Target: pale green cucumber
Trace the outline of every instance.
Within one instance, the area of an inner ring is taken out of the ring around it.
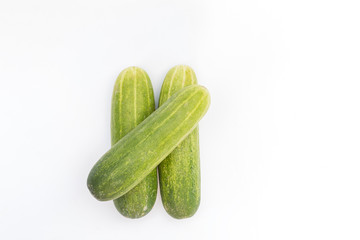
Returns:
[[[200,165],[199,142],[199,130],[197,126],[166,158],[158,167],[159,174],[160,190],[163,205],[168,214],[175,218],[180,219],[187,218],[193,216],[199,207],[200,201]],[[165,103],[168,98],[179,90],[190,85],[197,84],[197,80],[194,72],[190,67],[182,65],[178,65],[169,70],[166,76],[162,86],[160,95],[159,106]]]
[[[107,152],[102,157],[94,166],[90,172],[87,181],[87,185],[90,191],[96,199],[103,201],[110,200],[120,197],[129,191],[145,178],[151,171],[155,169],[164,158],[173,151],[175,147],[191,133],[195,128],[200,120],[205,114],[210,104],[210,95],[206,88],[198,85],[193,85],[182,89],[175,94],[167,101],[131,131],[122,138]]]
[[[115,83],[112,100],[111,117],[111,135],[112,145],[116,144],[119,140],[134,128],[155,110],[155,104],[153,90],[151,82],[146,72],[140,68],[136,67],[129,67],[121,72]],[[157,193],[157,173],[155,169],[137,185],[123,196],[114,200],[114,203],[118,211],[123,215],[130,218],[139,218],[146,215],[152,208],[155,202]]]

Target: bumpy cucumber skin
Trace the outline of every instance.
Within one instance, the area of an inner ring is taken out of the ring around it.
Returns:
[[[194,215],[198,208],[200,203],[200,165],[199,142],[199,130],[197,126],[166,158],[158,167],[159,174],[160,190],[163,206],[169,215],[177,219],[181,219],[190,217]],[[173,94],[177,91],[189,85],[197,84],[197,80],[194,72],[190,67],[182,65],[178,65],[169,70],[166,76],[161,89],[159,104],[160,106]]]
[[[192,85],[178,91],[160,107],[116,143],[111,149],[107,151],[95,165],[90,172],[87,181],[88,188],[94,197],[101,201],[112,200],[120,197],[126,193],[134,187],[140,182],[166,158],[175,148],[179,144],[195,129],[198,123],[207,111],[210,104],[210,95],[206,88],[198,85]]]
[[[129,67],[121,72],[115,83],[112,100],[111,133],[111,140],[113,145],[145,119],[155,110],[155,103],[152,85],[149,77],[145,71],[137,67]],[[139,218],[146,215],[153,207],[156,199],[157,191],[157,173],[155,169],[137,185],[123,196],[114,200],[115,208],[124,216],[130,218]]]

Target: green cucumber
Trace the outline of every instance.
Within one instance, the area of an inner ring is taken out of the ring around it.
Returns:
[[[151,82],[146,72],[140,68],[134,67],[129,67],[121,72],[115,83],[112,100],[111,117],[111,139],[112,145],[116,144],[117,142],[147,117],[155,110],[155,104],[153,90]],[[156,199],[157,191],[157,173],[155,168],[149,175],[144,178],[141,182],[123,196],[114,200],[115,206],[120,213],[126,217],[133,218],[139,218],[146,215],[153,207]]]
[[[100,201],[113,200],[125,194],[140,182],[166,158],[183,139],[195,129],[200,120],[206,113],[210,103],[210,95],[206,88],[198,85],[193,85],[182,89],[175,94],[166,102],[132,130],[117,142],[111,149],[107,151],[95,165],[90,172],[87,181],[88,188],[94,197]]]
[[[199,207],[200,201],[200,165],[199,142],[199,129],[197,126],[166,158],[158,167],[159,174],[160,190],[163,205],[168,214],[175,218],[180,219],[187,218],[193,216]],[[168,98],[180,89],[190,85],[197,84],[197,80],[194,72],[190,67],[182,65],[178,65],[169,70],[165,78],[162,86],[160,95],[159,106],[165,103]]]

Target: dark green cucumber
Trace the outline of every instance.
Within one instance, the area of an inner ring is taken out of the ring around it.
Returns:
[[[193,85],[182,89],[175,94],[170,98],[160,107],[121,139],[107,152],[102,157],[94,166],[90,172],[87,181],[87,185],[90,191],[95,198],[102,201],[111,200],[120,197],[125,194],[140,182],[153,170],[157,167],[164,158],[174,150],[176,146],[194,130],[200,120],[206,113],[210,103],[210,95],[206,88],[198,85]]]
[[[187,218],[193,216],[199,207],[200,201],[200,166],[199,143],[199,130],[197,126],[166,158],[158,167],[159,173],[160,191],[163,205],[168,214],[177,219]],[[160,95],[159,106],[165,103],[168,98],[180,89],[190,85],[197,84],[197,80],[194,72],[190,67],[182,65],[178,65],[169,70],[166,76],[162,86]]]
[[[140,68],[134,67],[129,67],[121,72],[115,83],[112,100],[111,121],[111,135],[112,145],[116,144],[119,140],[134,128],[155,110],[155,104],[153,90],[151,82],[146,72]],[[155,202],[157,193],[157,173],[155,169],[137,185],[123,196],[114,200],[114,203],[118,211],[123,215],[130,218],[139,218],[146,215],[152,208]]]

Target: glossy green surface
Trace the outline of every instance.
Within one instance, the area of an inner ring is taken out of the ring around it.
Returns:
[[[94,166],[89,174],[87,184],[90,191],[94,197],[101,201],[112,200],[125,194],[140,182],[153,170],[157,167],[164,158],[174,150],[176,146],[190,134],[196,127],[201,118],[205,115],[210,104],[210,95],[206,88],[198,85],[193,85],[182,89],[169,98],[166,102],[132,130],[122,138],[107,152],[102,157]]]
[[[121,72],[115,83],[112,100],[111,119],[111,134],[112,146],[151,114],[155,109],[155,104],[153,90],[151,82],[146,72],[140,68],[136,67],[129,67]],[[147,214],[152,208],[155,202],[157,193],[157,173],[155,169],[137,185],[123,196],[114,200],[114,203],[118,211],[123,215],[130,218],[139,218]]]
[[[200,204],[200,166],[199,143],[199,130],[197,126],[166,158],[158,167],[159,173],[160,191],[163,205],[168,214],[177,219],[188,218],[195,214]],[[197,80],[194,72],[190,67],[182,65],[178,65],[169,70],[166,76],[161,89],[159,105],[162,105],[168,98],[179,90],[190,85],[197,84]]]

